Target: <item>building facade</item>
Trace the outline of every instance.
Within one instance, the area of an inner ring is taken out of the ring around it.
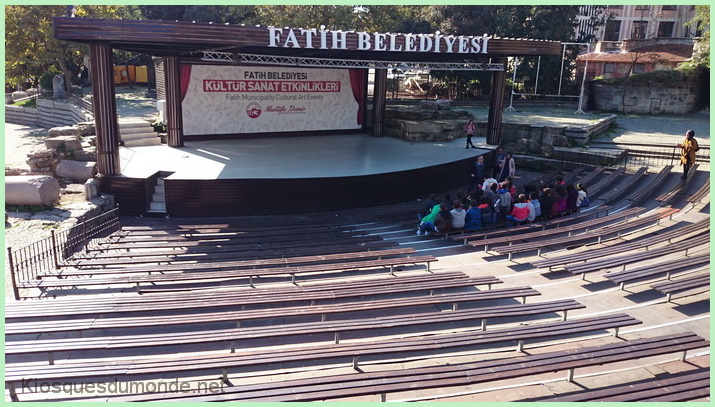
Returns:
[[[593,41],[617,42],[632,39],[675,38],[696,38],[701,33],[695,32],[693,28],[685,24],[695,16],[695,5],[675,5],[671,6],[663,5],[608,5],[605,9],[597,6],[581,6],[578,31],[587,35],[592,35]],[[592,18],[607,18],[605,25],[595,29],[589,27],[588,21]]]
[[[614,78],[658,70],[674,69],[677,65],[690,59],[693,51],[694,38],[701,34],[686,24],[695,16],[695,5],[668,6],[664,5],[631,5],[615,6],[611,5],[604,8],[596,6],[582,6],[578,29],[581,35],[590,35],[592,44],[590,52],[580,55],[577,60],[578,76],[586,69],[586,77],[590,79],[596,77]],[[605,24],[594,30],[588,22],[592,19],[605,18]]]

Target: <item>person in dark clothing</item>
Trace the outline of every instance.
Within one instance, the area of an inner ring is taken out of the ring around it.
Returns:
[[[577,202],[579,196],[578,192],[573,184],[567,184],[566,188],[567,196],[566,206],[568,211],[572,213],[578,211]]]
[[[484,156],[480,154],[477,158],[475,163],[472,168],[471,175],[470,173],[469,189],[470,191],[474,189],[476,185],[481,185],[485,179],[487,174],[486,172],[487,168],[484,162]]]
[[[502,163],[504,162],[506,154],[502,147],[498,147],[494,154],[494,161],[492,169],[493,171],[492,177],[499,180],[499,175],[502,167]]]

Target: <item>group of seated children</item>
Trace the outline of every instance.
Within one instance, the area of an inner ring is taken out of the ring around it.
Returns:
[[[448,193],[441,202],[437,201],[435,193],[431,195],[426,208],[427,214],[423,216],[419,215],[420,223],[417,229],[417,235],[424,235],[432,233],[441,234],[464,230],[478,230],[490,225],[504,225],[508,226],[533,222],[537,219],[546,219],[576,212],[589,205],[586,188],[580,184],[566,184],[562,177],[558,177],[555,184],[542,188],[537,188],[527,185],[523,187],[523,192],[518,194],[509,176],[500,184],[492,177],[484,179],[483,183],[477,186],[466,195],[460,191],[455,200],[451,200]]]

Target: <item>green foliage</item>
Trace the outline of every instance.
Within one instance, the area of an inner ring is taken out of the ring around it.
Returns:
[[[709,54],[710,38],[709,32],[710,6],[708,5],[698,5],[694,7],[696,11],[694,18],[685,24],[693,30],[698,30],[702,31],[702,36],[700,40],[696,45],[696,49],[699,50],[694,57],[694,63],[702,66],[708,68],[710,67],[710,58]]]
[[[30,108],[35,108],[37,107],[36,102],[36,98],[32,98],[32,99],[25,100],[13,103],[12,105],[15,106]]]
[[[49,210],[52,210],[52,207],[41,206],[37,205],[6,205],[6,212],[28,212],[34,214]]]
[[[5,66],[6,82],[13,85],[24,83],[28,78],[35,79],[54,66],[71,78],[76,77],[84,55],[88,53],[87,45],[58,40],[53,37],[52,18],[65,16],[66,12],[66,6],[60,5],[6,5],[5,10]],[[128,13],[129,9],[123,6],[86,5],[77,7],[77,17],[106,18],[136,17],[136,13]]]
[[[52,67],[40,76],[38,82],[41,88],[46,91],[53,91],[53,79],[55,75],[62,73],[53,67]]]
[[[457,35],[479,35],[486,33],[499,37],[540,39],[569,42],[582,41],[584,37],[578,35],[575,30],[579,6],[543,6],[513,5],[469,6],[446,5],[430,7],[434,13],[434,21],[439,21],[438,28],[444,32]],[[532,92],[536,89],[537,70],[539,71],[538,80],[538,92],[554,94],[558,92],[560,78],[559,71],[562,76],[562,94],[574,94],[579,84],[573,80],[577,50],[573,48],[567,48],[567,60],[562,73],[561,68],[562,56],[542,57],[540,67],[537,57],[522,58],[519,62],[518,71],[525,91]],[[491,72],[459,72],[437,71],[432,74],[442,80],[455,82],[459,87],[473,79],[479,80],[482,95],[491,93]],[[605,23],[605,18],[589,21],[594,28]]]
[[[648,86],[661,86],[669,84],[674,84],[686,82],[691,80],[694,73],[694,71],[673,70],[659,70],[650,72],[638,74],[634,74],[628,77],[618,78],[613,78],[594,80],[597,83],[620,84]]]

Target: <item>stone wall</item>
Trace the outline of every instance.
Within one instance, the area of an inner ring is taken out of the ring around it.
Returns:
[[[451,110],[447,99],[439,101],[421,101],[419,105],[387,107],[385,114],[385,135],[399,138],[409,141],[452,141],[465,135],[463,128],[467,121],[474,118],[470,112]]]
[[[26,108],[15,106],[5,105],[5,122],[25,125],[33,125],[46,128],[60,126],[68,126],[83,122],[92,121],[93,118],[78,107],[68,103],[44,99],[37,99],[37,108]]]
[[[698,94],[695,83],[685,82],[660,86],[653,86],[629,84],[624,86],[623,84],[604,84],[591,82],[589,86],[589,101],[593,109],[605,111],[624,111],[630,114],[636,113],[657,114],[683,114],[697,111],[697,100]],[[623,97],[625,91],[625,104]]]

